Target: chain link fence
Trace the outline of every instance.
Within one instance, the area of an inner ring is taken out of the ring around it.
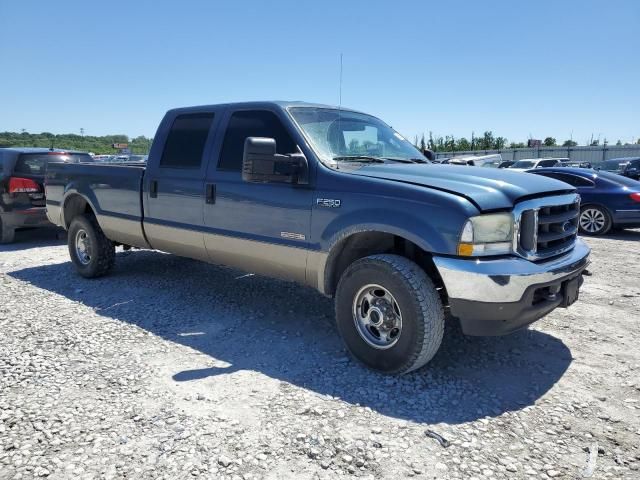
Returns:
[[[465,155],[480,155],[501,154],[503,161],[515,161],[524,159],[541,158],[568,158],[572,161],[577,161],[590,162],[593,166],[597,166],[606,160],[617,158],[632,157],[640,157],[640,145],[625,145],[625,146],[553,147],[527,148],[492,150],[458,151],[454,152],[440,151],[436,152],[436,159],[450,158]]]

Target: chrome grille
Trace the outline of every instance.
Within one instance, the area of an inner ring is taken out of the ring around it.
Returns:
[[[580,199],[578,194],[569,194],[530,200],[517,204],[514,210],[514,251],[521,256],[530,260],[540,260],[559,255],[573,248],[577,237]]]

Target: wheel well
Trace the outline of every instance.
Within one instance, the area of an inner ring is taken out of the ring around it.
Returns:
[[[325,271],[325,294],[334,295],[339,279],[350,264],[357,260],[374,254],[391,253],[403,256],[417,263],[427,273],[441,293],[444,293],[442,280],[433,261],[431,254],[410,241],[400,236],[389,233],[368,231],[355,233],[339,241],[332,249],[327,260]]]
[[[86,213],[94,213],[91,207],[87,201],[80,195],[72,195],[65,200],[63,211],[63,216],[66,230],[68,229],[72,220],[77,216]]]

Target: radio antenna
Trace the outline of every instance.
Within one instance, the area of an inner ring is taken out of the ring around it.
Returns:
[[[338,115],[338,131],[341,131],[341,116],[342,94],[342,88],[343,66],[343,54],[341,51],[340,56],[339,82],[339,92]],[[337,161],[336,163],[336,169],[340,169]],[[335,146],[340,149],[340,145]],[[344,153],[339,153],[342,154]]]
[[[341,53],[340,56],[340,61],[339,82],[339,110],[341,109],[342,99],[342,88],[343,68],[343,53]]]

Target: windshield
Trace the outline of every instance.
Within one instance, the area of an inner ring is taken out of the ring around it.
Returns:
[[[518,161],[509,168],[532,168],[536,165],[534,161],[526,160],[520,160],[522,161]]]
[[[409,142],[401,135],[377,118],[364,114],[328,108],[300,107],[289,108],[290,113],[301,128],[317,154],[324,163],[333,164],[335,160],[346,160],[350,158],[392,159],[427,162],[426,158]]]
[[[625,160],[617,159],[613,159],[615,160],[606,160],[604,163],[603,169],[614,171],[622,170],[625,165],[626,165],[627,161]]]

